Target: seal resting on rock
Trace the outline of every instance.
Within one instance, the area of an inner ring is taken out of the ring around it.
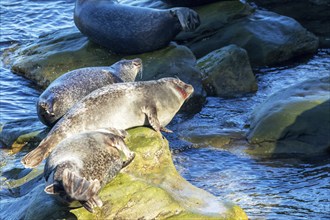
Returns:
[[[101,207],[103,203],[98,196],[98,193],[103,186],[114,178],[122,168],[126,166],[134,159],[132,158],[124,163],[120,154],[120,150],[130,151],[125,144],[123,139],[127,132],[112,129],[101,129],[94,131],[82,133],[69,137],[60,142],[51,153],[46,162],[44,169],[44,175],[46,182],[45,192],[49,194],[58,196],[60,200],[71,205],[75,201],[79,201],[83,207],[92,213],[95,206]]]
[[[142,69],[142,60],[138,58],[131,60],[121,60],[109,67],[88,67],[74,70],[64,74],[52,82],[40,96],[37,102],[37,113],[39,118],[42,123],[48,126],[53,126],[59,118],[60,118],[76,103],[81,99],[93,91],[101,87],[111,84],[121,82],[130,82],[135,80],[136,76]]]
[[[131,6],[120,4],[114,0],[77,0],[74,12],[74,21],[78,29],[92,41],[107,48],[116,53],[123,54],[137,54],[156,50],[167,46],[172,39],[181,31],[193,31],[199,26],[200,22],[198,14],[194,11],[188,8],[173,8],[164,10],[140,7]]]
[[[38,147],[23,157],[21,162],[27,167],[34,167],[41,163],[43,159],[47,157],[52,150],[59,142],[65,138],[81,132],[93,130],[104,127],[113,127],[119,129],[126,129],[139,126],[149,125],[157,131],[169,131],[165,127],[172,119],[178,111],[184,102],[193,92],[192,86],[174,78],[164,78],[159,80],[113,84],[97,89],[85,97],[69,110],[70,111],[59,120]]]

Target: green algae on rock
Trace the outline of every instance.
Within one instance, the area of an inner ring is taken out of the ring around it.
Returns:
[[[330,90],[329,85],[330,81],[329,77],[320,78],[308,80],[280,91],[270,96],[266,101],[256,108],[252,114],[251,121],[251,126],[247,136],[249,141],[253,146],[247,152],[254,155],[262,155],[293,154],[310,155],[321,154],[329,150],[330,144],[330,138],[329,134],[330,128],[330,98],[329,94]]]
[[[129,130],[130,135],[127,141],[127,145],[136,153],[136,157],[130,165],[101,191],[100,198],[105,201],[104,206],[93,214],[89,213],[81,208],[71,211],[80,219],[86,218],[93,219],[98,218],[117,219],[166,219],[186,217],[191,219],[195,218],[212,219],[247,219],[246,214],[238,207],[230,203],[221,202],[215,197],[205,191],[193,186],[181,177],[177,172],[174,166],[169,149],[168,142],[158,133],[148,128],[141,128],[143,127]]]
[[[80,219],[247,219],[247,216],[241,208],[229,202],[224,202],[209,193],[190,184],[178,174],[173,163],[167,140],[158,133],[149,128],[143,127],[128,130],[129,135],[126,140],[128,147],[136,153],[136,157],[131,164],[121,171],[119,175],[102,189],[99,195],[104,204],[102,208],[96,208],[94,213],[90,213],[83,208],[70,209],[60,204],[52,197],[47,195],[43,190],[45,184],[42,182],[27,194],[17,199],[25,204],[16,208],[17,212],[10,216],[28,219],[45,219],[49,218]],[[13,204],[4,204],[4,207],[11,207]]]

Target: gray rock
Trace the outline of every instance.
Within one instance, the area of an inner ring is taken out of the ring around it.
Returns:
[[[271,12],[258,10],[254,11],[249,6],[237,1],[230,1],[228,2],[220,2],[195,8],[201,19],[201,26],[191,33],[182,33],[177,36],[176,40],[190,48],[197,58],[201,57],[212,51],[231,44],[235,44],[247,50],[252,66],[274,65],[305,54],[315,53],[318,47],[318,38],[304,28],[294,19]]]
[[[257,5],[280,14],[294,18],[306,28],[320,38],[320,47],[330,48],[330,0],[267,0],[253,0]]]
[[[18,120],[10,121],[4,124],[2,127],[0,131],[0,147],[13,148],[19,148],[25,145],[26,143],[31,142],[36,142],[36,143],[40,142],[45,135],[45,128],[39,121],[37,117],[33,117],[29,118],[23,119]]]
[[[257,91],[257,85],[256,80],[251,68],[246,50],[240,48],[235,45],[230,45],[217,50],[210,53],[198,60],[198,65],[200,68],[203,75],[203,84],[209,96],[232,97],[246,93],[253,92]]]
[[[308,80],[278,92],[272,95],[263,103],[255,108],[251,118],[251,127],[247,136],[249,141],[255,148],[249,151],[252,154],[266,154],[273,155],[285,153],[291,153],[309,155],[322,153],[330,149],[330,137],[329,133],[330,129],[330,77],[324,77],[326,78]]]

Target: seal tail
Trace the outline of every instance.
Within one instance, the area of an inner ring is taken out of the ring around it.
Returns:
[[[79,201],[89,212],[93,212],[93,208],[97,206],[97,207],[101,207],[103,205],[102,201],[98,198],[97,194],[101,188],[100,183],[97,179],[89,181],[84,178],[77,175],[73,172],[72,173],[69,169],[65,169],[63,172],[62,179],[64,189],[69,196],[73,199]]]

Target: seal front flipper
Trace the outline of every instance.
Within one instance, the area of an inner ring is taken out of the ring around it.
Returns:
[[[111,136],[112,137],[107,140],[109,146],[113,146],[124,153],[126,159],[123,163],[122,168],[123,168],[130,164],[134,158],[135,157],[135,153],[130,150],[126,145],[123,139],[129,134],[124,130],[110,127],[108,128],[98,129],[97,131],[114,134],[115,135],[119,137]]]
[[[188,8],[180,7],[178,8],[172,8],[170,11],[173,16],[177,17],[181,25],[183,31],[192,31],[196,29],[200,24],[200,19],[198,14],[194,11]]]
[[[89,181],[84,178],[77,175],[73,172],[66,168],[63,172],[62,177],[63,187],[65,191],[72,199],[80,201],[87,201],[94,197],[98,192],[101,188],[99,180],[95,179],[96,180],[91,180]]]
[[[172,131],[162,126],[161,125],[158,119],[157,115],[157,111],[155,107],[145,106],[141,108],[142,112],[147,116],[148,120],[149,123],[154,130],[158,132],[162,131],[171,133]]]

